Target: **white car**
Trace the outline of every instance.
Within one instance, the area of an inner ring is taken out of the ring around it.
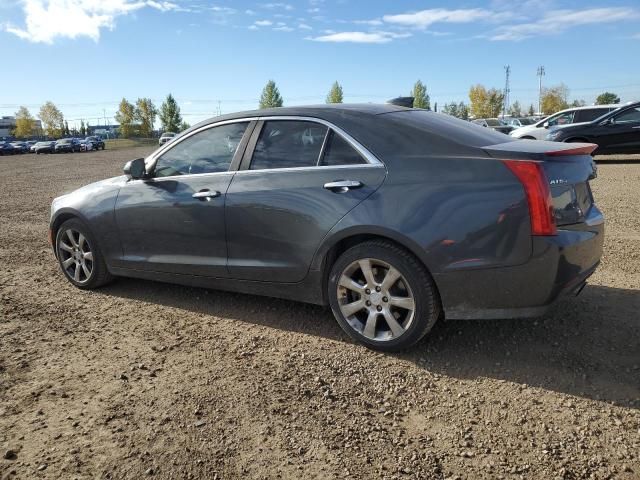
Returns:
[[[620,107],[620,105],[593,105],[595,106],[575,107],[563,110],[545,118],[531,125],[524,126],[516,129],[509,133],[510,136],[522,139],[527,139],[544,140],[549,132],[549,128],[552,127],[577,123],[589,122],[615,109]]]
[[[162,145],[172,140],[176,135],[176,133],[170,132],[164,132],[159,139],[159,145]]]

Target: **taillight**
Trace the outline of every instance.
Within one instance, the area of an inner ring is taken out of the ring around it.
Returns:
[[[527,161],[503,160],[503,162],[522,184],[525,191],[530,215],[532,235],[555,235],[557,232],[553,211],[552,199],[549,184],[541,164],[536,162]]]

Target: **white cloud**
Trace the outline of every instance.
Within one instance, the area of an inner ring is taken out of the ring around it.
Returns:
[[[411,35],[408,33],[381,32],[368,32],[354,31],[352,32],[345,32],[331,33],[316,37],[310,37],[306,39],[319,42],[350,43],[370,43],[377,44],[388,43],[397,38],[405,38]]]
[[[101,29],[106,28],[112,30],[115,26],[115,19],[146,7],[150,7],[163,12],[172,11],[186,11],[181,7],[173,2],[150,0],[22,0],[22,5],[25,16],[25,28],[10,24],[3,25],[5,30],[23,39],[36,43],[46,43],[51,44],[57,38],[69,38],[88,37],[97,42],[100,37]]]
[[[283,9],[289,11],[293,10],[293,6],[286,3],[277,2],[273,3],[267,3],[260,5],[264,8],[271,9]]]
[[[379,26],[383,24],[382,20],[378,19],[374,19],[370,20],[357,20],[353,21],[354,24],[358,24],[375,26]]]
[[[277,31],[290,32],[294,30],[293,28],[285,25],[281,26],[279,26],[272,29],[275,31]]]
[[[299,29],[304,30],[312,30],[312,27],[309,25],[304,23],[300,23],[298,26]]]
[[[248,27],[249,30],[258,30],[259,27],[254,24],[253,24]]]
[[[540,19],[534,22],[503,26],[497,29],[490,39],[496,41],[517,41],[536,36],[558,34],[577,26],[602,23],[610,23],[640,18],[640,13],[632,8],[620,7],[612,7],[610,8],[597,8],[582,10],[557,10],[548,12]]]
[[[258,13],[255,11],[250,9],[246,9],[248,10],[245,10],[245,14],[250,15],[255,15]]]
[[[438,8],[434,9],[429,9],[411,13],[392,15],[384,15],[383,20],[388,23],[396,24],[411,27],[422,28],[426,28],[435,23],[467,23],[490,18],[495,15],[493,12],[479,8],[473,9],[461,9],[453,10]]]
[[[254,25],[258,27],[263,26],[270,26],[274,23],[272,21],[268,20],[259,20],[254,22]]]

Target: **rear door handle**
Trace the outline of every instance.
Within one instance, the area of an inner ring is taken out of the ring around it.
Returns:
[[[215,198],[221,195],[222,194],[218,191],[212,191],[208,189],[203,189],[193,194],[192,197],[197,199],[209,201],[213,198]]]
[[[362,182],[358,181],[346,180],[340,180],[338,181],[329,182],[324,184],[324,188],[332,191],[336,193],[345,193],[352,189],[356,189],[363,186]]]

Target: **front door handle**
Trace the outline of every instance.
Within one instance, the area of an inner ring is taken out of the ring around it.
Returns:
[[[324,188],[332,191],[336,193],[345,193],[351,190],[351,189],[355,189],[359,188],[363,186],[362,182],[358,181],[346,180],[340,180],[338,181],[329,182],[324,184]]]
[[[215,198],[221,195],[222,194],[218,191],[212,191],[208,189],[203,189],[193,194],[192,197],[197,199],[209,201],[213,198]]]

